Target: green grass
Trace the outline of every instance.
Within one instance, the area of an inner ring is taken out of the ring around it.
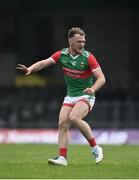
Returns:
[[[107,178],[112,179],[112,178],[117,179],[117,178],[122,179],[127,178],[133,179],[139,178],[139,146],[132,145],[114,146],[103,146],[104,152],[104,158],[103,162],[97,165],[95,164],[94,160],[91,155],[89,146],[73,145],[69,145],[68,160],[68,167],[55,166],[51,166],[47,164],[47,159],[52,158],[50,157],[55,157],[57,150],[57,145],[39,144],[27,144],[13,145],[15,144],[8,145],[0,144],[0,178],[9,178],[13,179],[18,178],[18,179],[22,178],[43,179],[95,179],[99,178],[103,179]]]

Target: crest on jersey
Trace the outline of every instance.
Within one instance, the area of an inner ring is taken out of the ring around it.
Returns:
[[[85,62],[81,62],[80,65],[80,67],[84,67],[85,64],[83,63]]]

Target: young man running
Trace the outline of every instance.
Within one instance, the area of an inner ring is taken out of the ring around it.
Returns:
[[[44,60],[39,61],[28,67],[19,63],[16,68],[22,71],[27,75],[29,75],[33,72],[36,72],[53,64],[59,63],[62,67],[67,88],[67,94],[62,105],[59,115],[59,122],[58,126],[59,130],[58,140],[59,150],[59,154],[58,158],[48,160],[48,164],[67,166],[67,161],[68,135],[70,126],[73,124],[75,125],[86,139],[91,147],[91,152],[95,158],[95,162],[98,163],[103,159],[103,151],[101,147],[97,145],[97,144],[91,129],[87,122],[83,120],[92,109],[94,105],[95,101],[95,92],[99,90],[103,86],[105,82],[105,77],[98,62],[92,54],[84,49],[85,43],[85,36],[86,36],[84,31],[78,27],[72,27],[68,33],[68,37],[69,47],[56,52],[50,57]],[[95,81],[93,84],[93,75],[95,77]]]

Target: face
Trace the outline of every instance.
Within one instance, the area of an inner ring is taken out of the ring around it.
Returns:
[[[75,34],[73,37],[69,38],[69,43],[71,52],[73,55],[80,54],[81,54],[83,47],[84,49],[85,43],[85,36],[79,34]]]

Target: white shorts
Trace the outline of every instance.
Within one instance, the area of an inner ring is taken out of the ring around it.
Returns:
[[[67,106],[74,107],[74,106],[77,102],[81,101],[85,102],[88,106],[89,107],[89,111],[91,111],[93,106],[94,106],[95,101],[95,97],[94,97],[87,95],[84,95],[82,96],[73,97],[67,96],[64,98],[63,106]]]

